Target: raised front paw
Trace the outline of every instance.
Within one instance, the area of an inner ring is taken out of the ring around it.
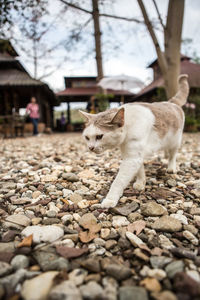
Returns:
[[[101,204],[101,207],[104,208],[111,208],[116,206],[118,202],[118,201],[113,200],[113,199],[106,198],[104,199],[103,200]]]
[[[137,182],[137,181],[133,184],[133,188],[139,191],[141,191],[145,189],[145,183],[141,182]]]

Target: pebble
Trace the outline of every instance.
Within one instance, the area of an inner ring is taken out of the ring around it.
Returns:
[[[118,264],[119,265],[115,264],[110,264],[106,269],[106,271],[107,275],[111,276],[120,281],[123,280],[127,279],[128,278],[132,275],[132,273],[131,269],[128,268]]]
[[[148,295],[146,291],[143,287],[131,286],[126,286],[124,287],[120,287],[119,292],[119,300],[149,300]]]
[[[29,280],[25,280],[25,281],[22,286],[21,293],[23,299],[26,300],[42,300],[47,299],[49,293],[51,288],[53,285],[53,281],[57,274],[59,273],[56,271],[52,271],[50,272],[46,272]]]
[[[5,262],[0,261],[0,277],[1,277],[5,276],[11,273],[13,269],[13,267],[9,264]]]
[[[128,221],[126,217],[122,216],[113,216],[112,222],[112,226],[116,228],[123,226],[127,226],[130,222]]]
[[[183,236],[193,244],[196,245],[200,244],[199,243],[198,239],[189,231],[188,230],[184,230],[183,232]]]
[[[33,242],[35,243],[48,242],[52,242],[60,238],[64,235],[64,232],[62,228],[57,226],[52,225],[46,226],[42,226],[36,225],[34,226],[29,226],[25,228],[22,232],[22,235],[26,236],[26,237],[32,234],[33,234]]]
[[[182,225],[180,221],[176,219],[169,216],[162,216],[162,217],[158,219],[153,223],[152,228],[159,231],[172,232],[180,231],[182,229]]]
[[[151,201],[145,204],[141,205],[141,213],[146,216],[161,216],[166,213],[166,208],[161,205],[156,203],[157,202]]]
[[[6,219],[6,222],[4,224],[7,228],[14,227],[18,229],[19,227],[19,229],[23,227],[25,227],[29,225],[30,225],[31,221],[27,216],[19,214],[17,214],[15,215],[8,216]]]
[[[181,272],[184,270],[184,265],[183,261],[179,260],[175,261],[174,261],[169,264],[165,267],[165,271],[166,271],[168,277],[171,279],[175,276],[176,273]]]
[[[138,237],[134,234],[130,232],[126,232],[126,236],[134,247],[139,247],[143,245],[145,245],[143,241]]]
[[[27,256],[23,255],[17,255],[12,259],[11,263],[11,267],[12,266],[14,270],[17,270],[21,268],[28,268],[29,264],[29,258]]]
[[[104,295],[104,291],[102,287],[97,283],[95,281],[91,281],[86,284],[81,286],[80,285],[80,290],[81,294],[85,300],[86,299],[90,300],[97,299],[103,299]]]

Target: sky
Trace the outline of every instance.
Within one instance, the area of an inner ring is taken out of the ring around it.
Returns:
[[[101,17],[100,22],[102,34],[103,65],[104,69],[104,75],[108,76],[124,74],[131,76],[137,77],[146,83],[150,82],[152,78],[152,70],[145,67],[156,58],[156,55],[152,41],[144,25],[138,24],[131,22],[120,21]],[[83,30],[82,40],[75,45],[69,43],[66,50],[63,46],[50,54],[52,56],[41,62],[39,66],[39,75],[41,75],[59,64],[58,69],[50,76],[43,79],[55,92],[64,89],[64,76],[96,76],[96,66],[94,50],[93,25],[91,21]],[[63,6],[59,4],[59,0],[51,0],[49,7],[50,15],[46,18],[46,22],[51,22],[56,19],[51,30],[45,37],[43,43],[54,45],[64,39],[68,39],[75,22],[80,25],[85,23],[88,19],[88,15],[76,11],[72,9],[68,9],[65,13],[61,10]],[[199,33],[200,23],[200,0],[185,0],[185,10],[182,39],[190,38],[192,41],[192,50],[200,51],[200,37]],[[141,13],[136,0],[105,0],[106,5],[100,7],[100,11],[117,15],[142,19]],[[19,54],[19,58],[29,72],[33,75],[33,65],[28,56],[20,48],[16,47]],[[168,0],[157,0],[158,6],[164,21],[166,19]],[[151,19],[155,20],[157,16],[151,0],[143,0]],[[91,7],[91,0],[81,0],[76,2],[81,6],[90,9]],[[159,41],[162,45],[162,31],[157,32]],[[17,28],[18,24],[16,24],[14,29],[16,36],[21,34]]]

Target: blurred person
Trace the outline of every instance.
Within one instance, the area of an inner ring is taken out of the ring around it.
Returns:
[[[33,125],[33,135],[38,135],[38,128],[39,112],[39,104],[38,106],[37,101],[35,97],[31,97],[31,102],[27,105],[26,110],[26,112],[29,116]]]
[[[62,112],[61,115],[60,122],[61,130],[62,132],[66,131],[66,117],[64,116],[64,112]]]

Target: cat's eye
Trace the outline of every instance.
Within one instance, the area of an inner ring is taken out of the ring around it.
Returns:
[[[89,140],[89,137],[87,136],[85,136],[86,140]]]
[[[99,135],[97,135],[96,138],[96,140],[101,140],[103,136],[103,134]]]

